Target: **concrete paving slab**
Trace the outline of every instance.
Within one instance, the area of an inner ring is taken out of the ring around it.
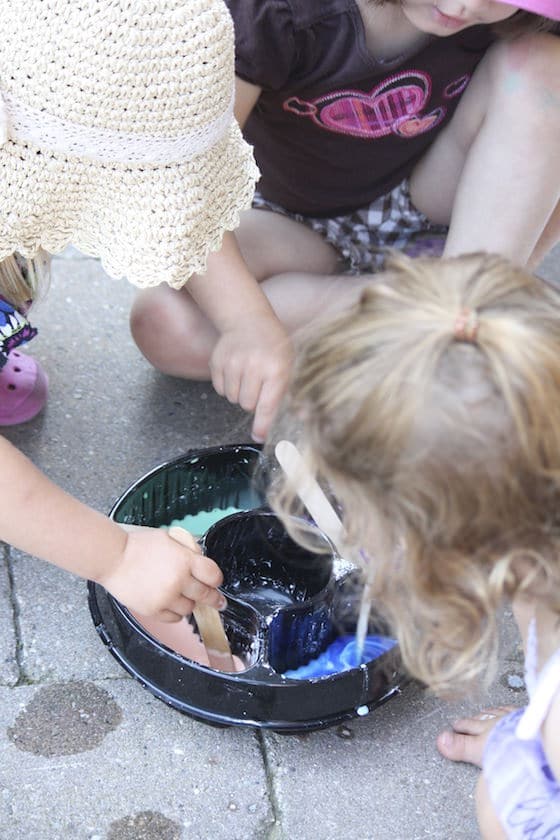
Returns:
[[[478,837],[472,793],[479,773],[473,766],[447,763],[438,753],[435,744],[436,736],[454,720],[486,707],[498,705],[521,705],[525,700],[522,657],[512,615],[508,610],[502,620],[502,652],[497,679],[489,690],[460,703],[446,703],[431,696],[415,684],[408,685],[402,693],[368,715],[324,731],[289,738],[268,733],[264,736],[278,815],[283,838],[320,838],[324,840],[340,840],[341,834],[354,840],[472,840]]]
[[[262,840],[327,840],[343,836],[353,840],[413,840],[426,837],[442,840],[471,840],[477,837],[471,796],[476,777],[474,768],[444,763],[434,748],[435,735],[458,714],[470,712],[484,703],[523,703],[522,664],[511,614],[504,618],[505,641],[496,680],[487,696],[452,707],[411,687],[376,712],[342,726],[304,736],[284,736],[241,729],[218,730],[188,719],[156,699],[121,670],[96,635],[88,612],[83,582],[8,547],[0,571],[0,821],[0,838],[7,840],[29,836],[43,840],[188,840],[210,836]],[[50,398],[45,414],[25,426],[5,429],[6,435],[62,486],[104,512],[130,484],[151,468],[194,447],[249,440],[250,419],[218,397],[207,383],[187,383],[157,374],[136,350],[128,331],[128,312],[133,290],[126,282],[107,279],[97,263],[70,250],[56,260],[52,288],[32,316],[41,333],[30,349],[50,373]],[[560,282],[559,249],[543,263],[542,273]]]
[[[0,689],[0,835],[3,840],[21,840],[22,836],[46,840],[177,840],[183,836],[197,840],[248,840],[267,836],[273,821],[258,738],[249,730],[217,729],[196,722],[170,709],[129,680],[97,682],[79,681],[68,683],[53,682],[49,686]]]
[[[474,767],[449,767],[435,750],[434,741],[437,734],[449,721],[448,710],[439,702],[425,696],[417,689],[411,687],[367,717],[324,732],[290,739],[266,735],[283,837],[320,838],[324,840],[340,840],[342,828],[345,836],[358,840],[416,840],[427,838],[442,840],[472,840],[478,836],[472,798],[472,793],[478,775]]]
[[[99,679],[124,676],[122,670],[101,644],[90,617],[84,581],[44,562],[17,551],[12,551],[14,594],[19,616],[19,630],[21,637],[20,663],[22,679],[34,683],[57,679]]]

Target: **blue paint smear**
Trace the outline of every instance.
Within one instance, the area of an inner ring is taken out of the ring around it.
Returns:
[[[346,635],[338,638],[318,657],[307,664],[295,669],[284,672],[283,676],[293,679],[298,679],[302,680],[328,676],[355,668],[362,664],[372,661],[393,648],[396,644],[396,640],[388,637],[376,635],[370,635],[366,637],[361,661],[358,659],[355,635]]]

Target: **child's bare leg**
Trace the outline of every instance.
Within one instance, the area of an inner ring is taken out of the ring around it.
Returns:
[[[513,706],[499,706],[486,709],[474,716],[457,720],[452,724],[452,728],[441,733],[437,739],[437,747],[441,754],[449,760],[470,763],[481,768],[483,753],[487,738],[499,719],[515,710]],[[524,650],[527,650],[529,624],[535,613],[535,602],[530,598],[518,596],[514,600],[512,607],[515,620],[519,630]]]
[[[487,709],[475,716],[455,721],[452,726],[452,730],[443,732],[438,736],[437,743],[438,750],[448,760],[465,762],[481,767],[485,745],[490,733],[499,720],[506,715],[514,711],[513,707],[501,706]],[[481,836],[485,840],[505,840],[506,836],[496,814],[488,793],[486,782],[481,774],[477,784],[475,798],[477,815]]]
[[[339,266],[339,256],[333,247],[324,241],[320,235],[306,226],[286,216],[266,210],[252,209],[243,214],[240,226],[235,232],[241,252],[250,270],[259,282],[278,274],[294,271],[313,274],[326,275],[334,273]]]
[[[143,354],[154,367],[169,375],[191,379],[209,380],[209,359],[218,337],[216,330],[185,289],[177,290],[172,289],[164,284],[142,291],[136,297],[131,310],[130,319],[131,332],[137,345]]]
[[[513,707],[497,707],[488,709],[473,717],[459,720],[454,722],[452,731],[441,733],[437,741],[438,750],[446,759],[470,763],[482,768],[482,760],[485,744],[490,733],[500,718],[514,710]],[[485,840],[506,840],[506,836],[496,814],[488,793],[486,782],[481,774],[478,780],[475,794],[476,810],[481,836]]]
[[[489,795],[488,789],[483,775],[481,774],[478,781],[475,794],[476,813],[482,840],[507,840],[507,836],[499,820]]]
[[[340,264],[336,251],[315,232],[289,218],[267,211],[253,210],[246,213],[236,234],[242,252],[247,264],[269,298],[279,318],[290,334],[323,313],[329,313],[355,298],[367,279],[334,275]],[[188,285],[179,292],[163,285],[141,292],[134,303],[131,314],[131,331],[140,350],[155,367],[168,374],[189,379],[208,379],[210,375],[208,363],[217,339],[216,330],[200,310],[188,291]]]
[[[534,265],[560,237],[560,143],[560,39],[543,33],[498,44],[489,50],[477,69],[449,125],[440,135],[418,166],[411,180],[411,195],[416,205],[435,222],[451,223],[445,251],[447,256],[478,250],[498,252],[521,264]]]
[[[481,768],[486,743],[490,734],[500,719],[516,710],[513,706],[498,706],[486,709],[476,715],[453,722],[451,730],[443,731],[437,738],[437,747],[442,756],[450,760],[469,763]],[[483,840],[505,840],[506,836],[499,821],[490,798],[484,777],[482,773],[477,784],[475,797],[478,822]],[[513,613],[520,632],[524,650],[527,651],[529,624],[535,614],[536,604],[530,597],[517,596],[513,604]]]

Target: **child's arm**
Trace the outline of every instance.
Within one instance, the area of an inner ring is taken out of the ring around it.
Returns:
[[[153,616],[165,621],[174,621],[191,612],[196,600],[222,609],[226,599],[214,588],[222,582],[221,572],[213,561],[171,539],[163,529],[140,528],[127,532],[107,517],[73,498],[52,482],[21,453],[5,439],[0,437],[0,538],[21,550],[46,560],[77,575],[99,582],[127,606],[143,615]]]
[[[256,280],[250,273],[242,257],[233,234],[225,233],[221,250],[208,258],[208,270],[204,275],[192,277],[189,281],[189,290],[201,309],[214,325],[219,336],[210,360],[210,368],[213,384],[217,392],[246,410],[255,412],[252,434],[256,440],[264,440],[286,386],[292,362],[292,345],[289,337]]]
[[[235,117],[241,128],[243,128],[250,114],[257,103],[261,92],[261,88],[236,76],[235,87]]]
[[[292,360],[292,347],[290,339],[256,280],[250,272],[240,252],[233,234],[226,233],[221,251],[209,255],[207,272],[203,275],[191,278],[188,287],[194,299],[216,328],[219,338],[210,362],[212,381],[216,391],[232,402],[238,402],[246,411],[254,411],[253,435],[258,441],[264,439],[286,386]],[[237,120],[242,128],[260,94],[260,88],[237,78],[235,112]]]

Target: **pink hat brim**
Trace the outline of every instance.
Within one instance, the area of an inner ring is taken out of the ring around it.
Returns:
[[[560,20],[560,0],[514,0],[513,4],[510,0],[497,0],[500,2],[519,7],[521,9],[555,20]]]

